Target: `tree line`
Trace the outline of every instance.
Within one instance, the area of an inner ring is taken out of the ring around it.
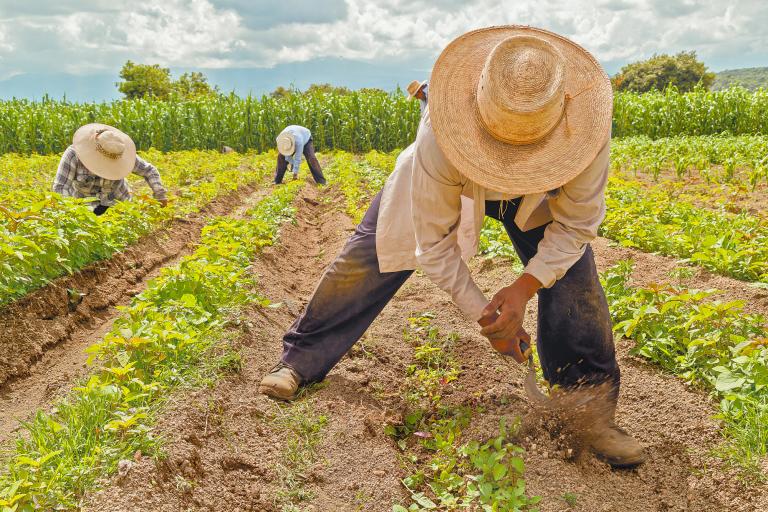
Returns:
[[[705,64],[698,59],[694,51],[684,51],[674,55],[662,54],[654,55],[650,58],[625,65],[611,80],[615,90],[643,93],[653,90],[663,90],[673,85],[680,92],[689,92],[695,88],[710,89],[715,81],[715,73],[711,72]],[[200,72],[187,72],[174,80],[169,69],[156,64],[137,64],[128,60],[120,71],[121,81],[115,84],[126,99],[146,98],[165,99],[172,97],[192,99],[207,96],[216,96],[221,94],[219,88],[209,84],[206,76]],[[349,88],[325,84],[311,84],[306,91],[279,86],[268,95],[273,98],[278,99],[297,94],[325,92],[344,95],[351,92]]]

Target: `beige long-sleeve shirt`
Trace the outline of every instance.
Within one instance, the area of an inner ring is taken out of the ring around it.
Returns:
[[[475,254],[484,217],[486,200],[505,200],[521,197],[486,189],[462,175],[445,157],[436,142],[427,110],[422,118],[416,141],[398,156],[394,172],[390,176],[383,190],[377,225],[377,249],[380,271],[387,272],[420,268],[429,278],[450,295],[455,303],[473,320],[478,320],[489,301],[473,280],[466,262]],[[551,287],[584,254],[587,244],[597,236],[597,230],[605,215],[604,193],[609,165],[610,140],[608,139],[594,161],[578,176],[555,191],[524,195],[515,217],[515,223],[524,231],[549,223],[536,253],[524,270],[542,283],[544,287]]]

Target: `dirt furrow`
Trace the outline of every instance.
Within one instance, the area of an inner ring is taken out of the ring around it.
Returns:
[[[175,397],[156,428],[166,438],[168,458],[158,463],[144,457],[124,478],[118,478],[104,491],[91,496],[84,509],[97,511],[146,509],[155,511],[198,510],[272,510],[272,498],[282,487],[278,468],[287,442],[284,431],[272,427],[272,419],[286,413],[278,404],[256,393],[260,379],[278,359],[281,350],[280,339],[285,328],[300,311],[320,274],[354,228],[347,216],[326,199],[336,198],[335,191],[307,186],[296,199],[298,209],[295,225],[289,224],[281,228],[281,243],[268,249],[254,262],[253,270],[259,277],[260,291],[280,307],[255,308],[247,313],[242,323],[241,348],[244,364],[242,372],[238,377],[220,382],[214,389],[206,389]]]
[[[409,315],[431,310],[441,331],[459,333],[455,356],[463,369],[456,388],[446,396],[447,403],[474,407],[473,422],[464,434],[465,439],[486,439],[497,434],[500,418],[522,417],[523,427],[516,441],[526,449],[526,483],[530,494],[542,496],[541,511],[670,511],[727,510],[748,511],[765,509],[765,486],[742,487],[709,453],[720,442],[719,425],[712,417],[716,409],[711,400],[628,353],[629,341],[617,340],[623,383],[617,421],[640,440],[648,452],[648,463],[633,471],[614,471],[588,454],[572,459],[565,446],[534,417],[521,386],[525,369],[497,355],[471,322],[465,319],[445,294],[417,272],[394,299],[360,342],[319,387],[314,387],[295,403],[286,407],[256,394],[259,380],[280,355],[280,337],[307,301],[321,272],[349,235],[351,223],[339,210],[326,204],[335,192],[307,190],[295,226],[284,227],[282,242],[254,263],[266,295],[283,306],[273,309],[253,309],[243,324],[244,368],[240,376],[220,382],[216,387],[177,397],[157,428],[167,440],[167,458],[158,462],[143,457],[125,476],[113,479],[104,491],[89,497],[87,510],[209,511],[214,510],[274,511],[294,500],[303,511],[386,511],[408,496],[399,481],[406,476],[396,444],[384,432],[384,423],[401,416],[406,405],[401,392],[412,349],[402,336]],[[318,455],[313,462],[286,477],[286,456],[297,442],[289,428],[313,423],[322,425],[315,449]],[[475,261],[471,267],[488,296],[515,277],[506,261]],[[600,241],[595,244],[600,270],[629,254]],[[674,268],[674,261],[647,254],[646,278],[651,268],[661,273]],[[535,333],[535,306],[528,310],[527,329]]]
[[[191,252],[200,235],[201,228],[213,217],[230,213],[241,205],[246,206],[265,194],[263,187],[251,186],[217,200],[194,215],[173,221],[169,227],[146,236],[135,245],[107,260],[96,263],[71,276],[61,278],[0,311],[0,427],[0,442],[9,438],[22,420],[66,390],[81,376],[87,372],[85,348],[103,337],[119,314],[117,307],[128,303],[132,297],[144,289],[148,281],[157,275],[163,267],[171,265]],[[81,302],[73,303],[69,289],[83,295]]]

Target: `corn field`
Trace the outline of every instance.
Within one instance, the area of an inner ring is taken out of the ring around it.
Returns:
[[[229,96],[182,101],[136,100],[105,103],[74,103],[46,98],[41,101],[18,100],[0,101],[0,153],[47,154],[62,152],[70,143],[73,132],[84,123],[97,122],[113,125],[130,134],[141,151],[153,148],[163,151],[198,149],[218,149],[225,144],[239,151],[265,151],[273,147],[275,136],[288,124],[301,124],[312,131],[316,149],[321,151],[335,149],[356,152],[375,150],[388,152],[406,146],[414,139],[419,119],[418,103],[407,99],[400,90],[390,94],[381,91],[365,90],[347,94],[321,93],[294,95],[282,99]],[[645,94],[621,93],[615,96],[613,135],[617,137],[641,135],[654,138],[676,135],[737,134],[768,134],[768,91],[761,90],[753,93],[741,88],[733,88],[725,91],[680,93],[673,89]]]
[[[254,150],[264,151],[274,147],[275,136],[287,125],[298,124],[311,129],[316,150],[338,149],[360,152],[376,149],[389,151],[406,146],[414,139],[419,117],[419,107],[400,92],[391,94],[371,90],[342,94],[328,94],[322,93],[295,95],[282,99],[228,96],[185,101],[134,100],[105,103],[74,103],[46,99],[42,101],[14,100],[0,102],[0,153],[46,154],[62,152],[70,143],[74,131],[83,124],[98,122],[114,126],[131,135],[140,151],[153,148],[163,151],[190,149],[220,149],[224,144],[239,151]]]
[[[768,132],[768,90],[762,89],[752,92],[740,87],[714,92],[701,89],[682,94],[672,87],[663,92],[656,91],[642,94],[628,93],[620,93],[615,96],[614,111],[613,136],[618,137],[643,135],[654,138],[682,135],[708,135],[726,133],[731,135],[754,134],[764,134]]]

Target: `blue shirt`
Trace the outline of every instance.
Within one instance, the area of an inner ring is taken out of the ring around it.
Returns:
[[[295,147],[295,151],[293,155],[285,158],[292,166],[292,172],[297,173],[301,164],[304,147],[309,141],[311,138],[311,134],[310,130],[304,127],[296,125],[289,125],[280,133],[288,133],[294,136]]]

